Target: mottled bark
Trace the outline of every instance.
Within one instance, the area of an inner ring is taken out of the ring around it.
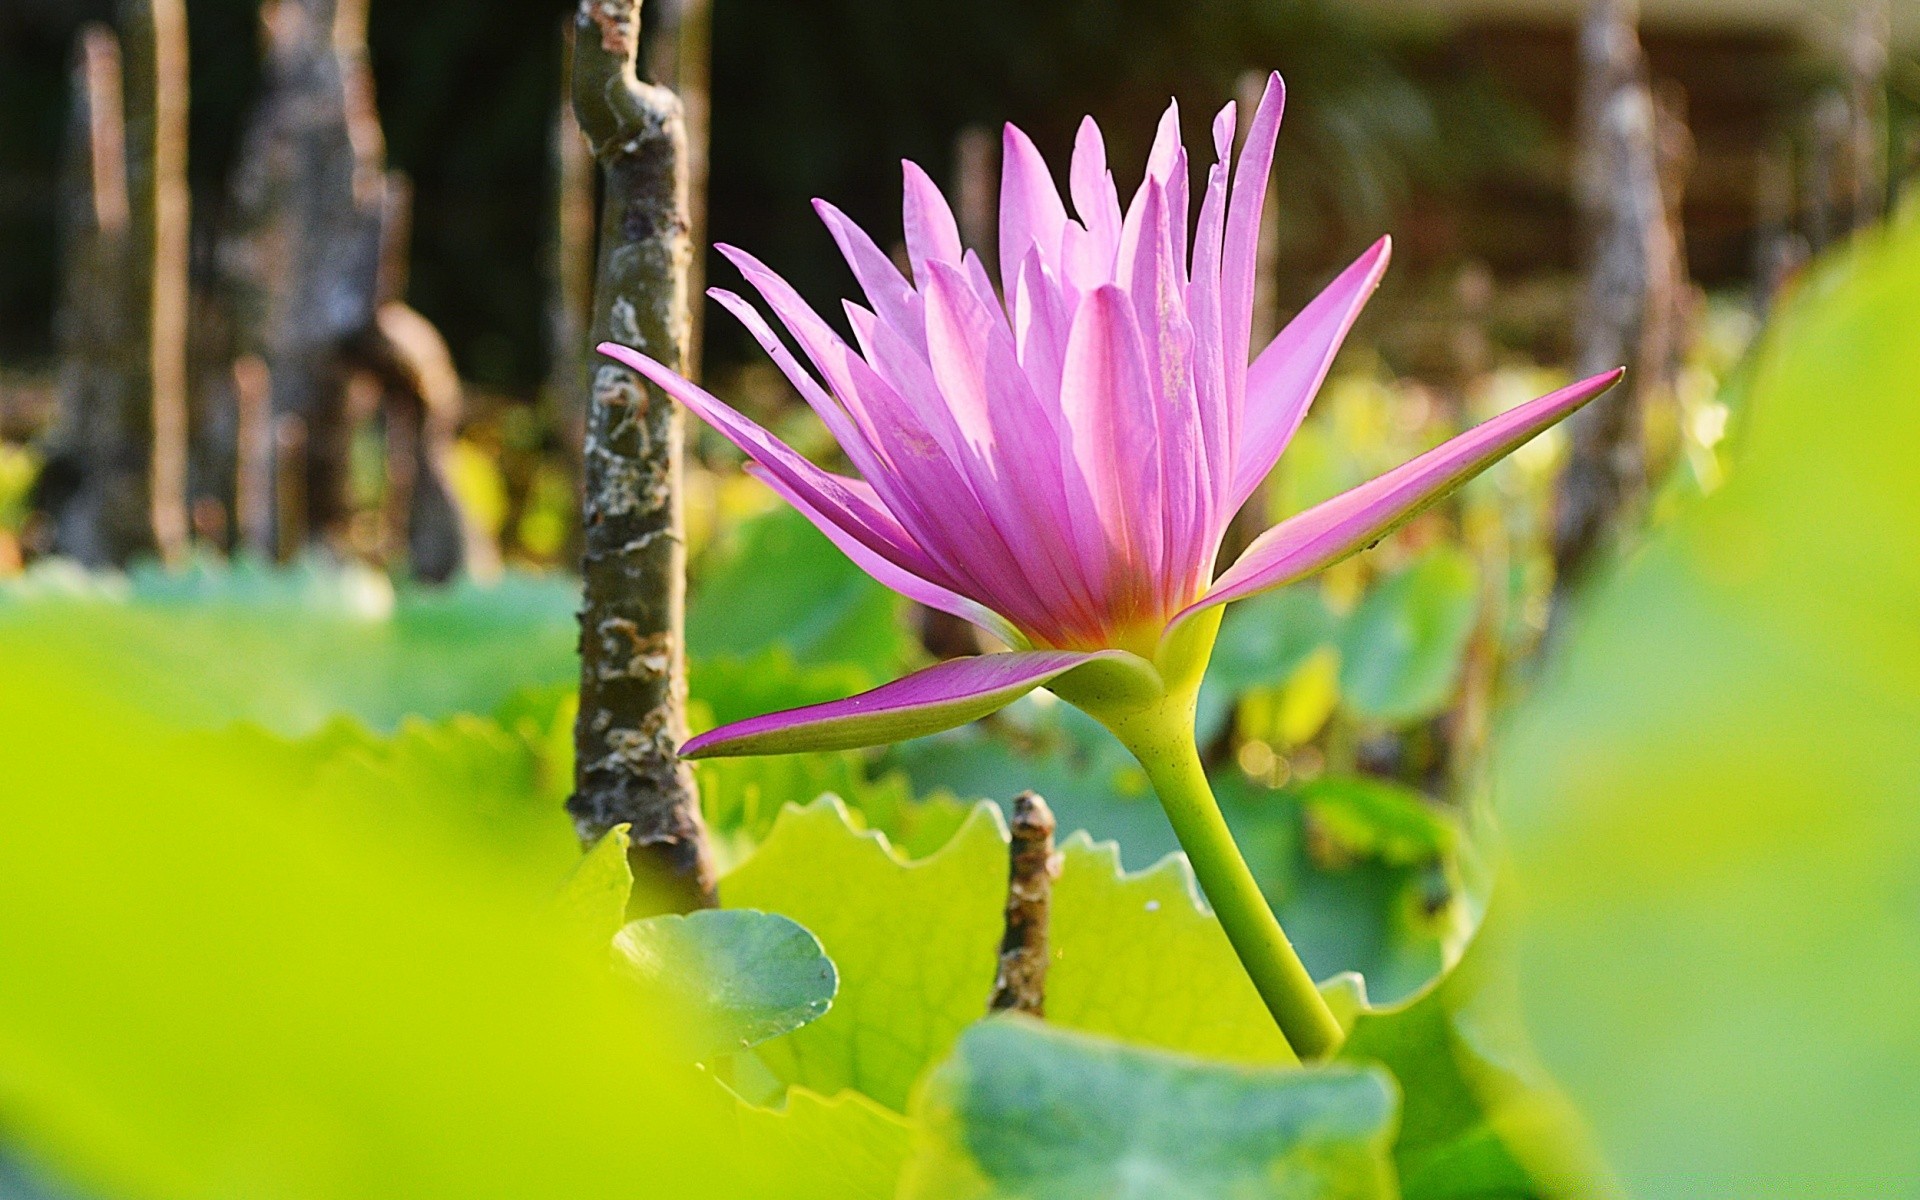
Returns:
[[[1605,546],[1637,515],[1648,483],[1643,413],[1649,398],[1669,384],[1684,303],[1685,271],[1674,227],[1679,184],[1661,178],[1660,120],[1636,30],[1636,6],[1629,0],[1598,0],[1589,7],[1580,36],[1581,82],[1576,134],[1575,197],[1584,245],[1586,288],[1576,334],[1576,375],[1586,376],[1626,364],[1631,370],[1626,382],[1567,421],[1572,453],[1558,490],[1554,540],[1557,610]]]
[[[54,324],[60,359],[54,422],[48,438],[47,463],[36,486],[34,505],[46,516],[50,549],[91,566],[115,566],[154,548],[149,486],[151,412],[143,382],[148,368],[143,331],[147,306],[134,273],[121,62],[118,40],[106,26],[89,25],[79,39],[73,71],[73,97],[61,194],[61,297]]]
[[[583,460],[584,524],[581,697],[576,736],[575,791],[567,804],[583,842],[594,842],[615,824],[630,823],[637,895],[684,909],[715,903],[714,872],[692,773],[675,752],[686,733],[684,644],[685,554],[681,507],[682,417],[667,396],[622,366],[597,357],[591,367]],[[603,169],[605,189],[591,339],[624,342],[679,370],[687,365],[690,243],[686,206],[685,133],[678,101],[669,90],[637,79],[638,0],[582,0],[577,16],[573,77],[576,116]]]
[[[126,0],[120,9],[125,60],[131,286],[138,289],[140,334],[145,349],[144,384],[149,409],[148,490],[154,545],[164,561],[179,562],[185,555],[189,536],[187,506],[188,432],[189,196],[186,178],[188,101],[187,34],[184,0]]]
[[[234,321],[235,357],[256,356],[266,367],[275,452],[270,458],[273,481],[264,493],[272,499],[275,553],[290,554],[303,542],[335,538],[351,512],[347,490],[348,421],[346,344],[374,327],[388,193],[382,142],[366,63],[365,0],[273,0],[262,9],[267,58],[261,98],[244,135],[229,205],[231,221],[217,253]]]
[[[1011,826],[1009,881],[1005,912],[1005,928],[994,989],[989,1002],[990,1011],[1018,1011],[1037,1017],[1044,1015],[1045,980],[1049,959],[1049,931],[1051,884],[1060,867],[1054,849],[1055,819],[1044,799],[1031,791],[1014,798]]]

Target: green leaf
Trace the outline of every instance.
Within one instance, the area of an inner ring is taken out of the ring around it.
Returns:
[[[490,719],[460,715],[436,723],[407,719],[392,737],[371,732],[352,718],[338,718],[309,737],[290,740],[247,726],[193,736],[208,747],[243,752],[271,771],[281,793],[316,808],[362,811],[396,835],[404,832],[419,842],[456,847],[499,870],[521,874],[533,886],[548,888],[574,868],[580,851],[567,814],[545,788],[546,767],[534,746]]]
[[[1920,404],[1920,219],[1913,207],[1887,232],[1870,232],[1807,280],[1760,350],[1729,478],[1719,490],[1678,513],[1579,605],[1554,671],[1502,744],[1496,778],[1521,906],[1519,977],[1528,1026],[1543,1060],[1579,1104],[1626,1192],[1638,1197],[1911,1195],[1920,1190],[1920,1023],[1913,1018],[1920,973],[1920,556],[1912,549],[1920,521]]]
[[[1304,811],[1321,835],[1330,839],[1346,856],[1371,858],[1395,866],[1418,866],[1439,862],[1451,852],[1458,838],[1458,829],[1451,819],[1415,790],[1389,780],[1368,776],[1325,776],[1299,788]]]
[[[307,565],[271,570],[242,563],[229,568],[202,566],[176,574],[141,568],[127,577],[86,577],[53,567],[0,586],[0,627],[59,650],[74,672],[118,680],[124,701],[173,725],[214,728],[244,719],[289,736],[310,733],[340,713],[351,713],[378,730],[392,730],[408,715],[437,718],[460,712],[490,712],[521,687],[568,681],[576,676],[576,584],[560,578],[511,575],[491,586],[463,582],[444,589],[392,588],[385,577],[362,568]]]
[[[964,1026],[984,1012],[997,966],[1007,871],[1007,834],[993,805],[979,805],[946,846],[928,859],[904,863],[881,834],[857,831],[843,801],[828,796],[804,808],[786,808],[757,852],[720,882],[723,904],[785,914],[812,930],[841,973],[841,991],[831,1011],[814,1023],[758,1050],[780,1079],[828,1094],[851,1087],[892,1108],[903,1110],[911,1083],[929,1063],[943,1055]]]
[[[621,929],[625,921],[634,881],[628,857],[630,825],[623,823],[612,828],[589,849],[565,881],[555,899],[555,908],[560,919],[568,928],[578,930],[588,943],[604,948]]]
[[[870,674],[866,687],[887,677],[911,648],[901,615],[903,601],[854,565],[802,516],[784,505],[742,524],[734,533],[735,544],[707,569],[688,605],[687,642],[694,661],[722,657],[751,658],[773,645],[786,648],[801,665],[849,663]]]
[[[1202,1200],[1318,1197],[1330,1200],[1388,1200],[1396,1194],[1386,1155],[1394,1126],[1395,1094],[1384,1072],[1348,1067],[1262,1069],[1211,1063],[1051,1028],[1024,1018],[1000,1018],[975,1024],[917,1094],[912,1112],[920,1124],[900,1192],[906,1200]]]
[[[1062,868],[1052,893],[1046,1016],[1058,1025],[1176,1051],[1248,1062],[1290,1063],[1296,1060],[1211,912],[1203,909],[1185,859],[1169,856],[1148,871],[1123,874],[1117,844],[1094,842],[1077,832],[1061,847]]]
[[[732,908],[655,916],[628,922],[613,939],[617,962],[647,993],[669,999],[688,1022],[688,1037],[700,1055],[750,1047],[804,1026],[828,1011],[838,987],[837,972],[816,938],[797,922],[777,914]]]
[[[672,1034],[598,961],[587,961],[551,917],[553,878],[510,869],[456,840],[426,837],[408,812],[286,790],[287,764],[262,744],[169,732],[117,697],[119,679],[84,676],[43,639],[0,628],[0,759],[0,978],[33,985],[0,987],[0,1106],[8,1149],[91,1194],[116,1197],[273,1196],[295,1200],[509,1196],[621,1197],[635,1193],[636,1136],[647,1145],[645,1186],[667,1196],[737,1195],[732,1106],[702,1077],[661,1050]]]
[[[1441,545],[1372,588],[1347,620],[1340,636],[1340,691],[1345,703],[1357,714],[1387,723],[1408,723],[1436,715],[1445,708],[1458,679],[1478,607],[1478,573],[1471,558],[1456,548]]]
[[[906,1120],[857,1092],[843,1091],[829,1099],[801,1086],[788,1089],[783,1108],[772,1109],[741,1103],[738,1117],[746,1175],[766,1182],[764,1194],[786,1200],[892,1200],[909,1149],[911,1128]]]

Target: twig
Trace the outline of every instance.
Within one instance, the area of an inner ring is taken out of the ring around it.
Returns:
[[[576,788],[567,805],[583,843],[591,844],[617,824],[631,824],[630,857],[641,894],[682,910],[715,904],[715,875],[692,773],[675,752],[686,732],[684,647],[685,551],[681,510],[682,420],[675,404],[626,368],[600,358],[591,367],[583,460],[584,528],[581,695],[576,734]],[[603,169],[606,184],[591,338],[628,344],[677,369],[685,369],[688,349],[688,274],[692,251],[687,220],[686,142],[679,101],[670,91],[638,80],[635,69],[640,33],[638,0],[581,0],[576,19],[572,90],[579,124]]]
[[[1014,798],[1011,826],[1009,885],[1005,913],[1005,931],[999,959],[999,968],[989,1006],[992,1011],[1018,1011],[1038,1017],[1044,1014],[1045,981],[1049,958],[1048,933],[1052,879],[1058,870],[1053,841],[1056,820],[1042,797],[1030,791]]]

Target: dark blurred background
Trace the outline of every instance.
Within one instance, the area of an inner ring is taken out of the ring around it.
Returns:
[[[711,237],[750,247],[824,303],[848,284],[805,201],[826,195],[887,239],[897,235],[898,158],[910,156],[950,183],[959,132],[1011,119],[1031,132],[1050,159],[1062,161],[1081,113],[1101,117],[1118,164],[1136,163],[1167,96],[1181,98],[1191,140],[1245,71],[1276,66],[1291,85],[1281,151],[1283,236],[1300,295],[1322,282],[1341,255],[1389,229],[1400,242],[1395,278],[1402,291],[1431,270],[1474,259],[1504,279],[1572,268],[1565,137],[1573,106],[1575,7],[1515,17],[1365,12],[1298,0],[1197,4],[1128,0],[988,0],[960,5],[921,0],[718,0],[713,9]],[[549,142],[561,85],[563,4],[549,0],[374,0],[368,29],[379,110],[391,164],[411,175],[416,199],[410,301],[445,333],[463,375],[485,391],[530,400],[543,378],[543,258],[553,206]],[[1753,18],[1731,3],[1676,24],[1649,13],[1643,32],[1656,73],[1684,91],[1701,161],[1688,190],[1688,249],[1694,277],[1711,287],[1739,282],[1750,266],[1756,167],[1791,129],[1798,104],[1826,70],[1808,22]],[[111,18],[110,0],[10,0],[0,8],[0,362],[15,370],[48,363],[56,282],[56,194],[71,42],[83,22]],[[193,0],[189,5],[192,103],[190,168],[198,267],[202,270],[259,75],[255,0]],[[746,359],[746,340],[714,321],[708,360],[721,366]]]

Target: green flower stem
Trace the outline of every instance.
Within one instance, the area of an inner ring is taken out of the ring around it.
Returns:
[[[1116,733],[1146,770],[1205,894],[1249,976],[1291,1046],[1303,1060],[1329,1055],[1343,1041],[1343,1032],[1266,901],[1233,838],[1204,773],[1192,732],[1192,706],[1169,697],[1166,703],[1139,711],[1113,724]]]

